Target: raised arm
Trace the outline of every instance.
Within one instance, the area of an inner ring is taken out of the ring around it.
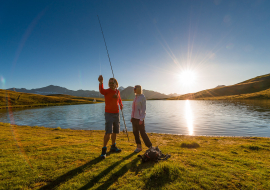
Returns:
[[[99,90],[102,95],[105,95],[106,93],[106,91],[103,86],[103,77],[101,74],[98,79],[99,83]]]

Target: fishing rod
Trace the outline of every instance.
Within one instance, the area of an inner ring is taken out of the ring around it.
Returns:
[[[107,54],[111,68],[112,74],[114,79],[114,75],[111,62],[108,50],[106,43],[104,34],[102,28],[100,20],[98,15],[97,15],[99,22],[100,26],[104,41],[107,52]],[[127,136],[129,142],[129,138],[126,125],[124,117],[123,110],[121,109],[123,119],[125,127],[125,129]]]
[[[99,22],[100,26],[104,41],[107,52],[107,54],[111,68],[112,74],[114,79],[114,75],[111,62],[109,55],[108,49],[106,43],[104,34],[102,28],[100,20],[98,15],[97,15]]]

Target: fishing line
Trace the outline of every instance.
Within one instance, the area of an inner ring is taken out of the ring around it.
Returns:
[[[112,74],[114,79],[114,75],[111,62],[108,50],[106,43],[104,34],[102,28],[100,20],[98,15],[97,15],[99,22],[100,26],[104,41],[107,52],[108,57],[111,68]],[[124,117],[123,110],[121,109],[123,119],[125,127],[126,132],[128,139],[129,142],[129,138],[126,125]]]
[[[98,15],[97,15],[99,22],[100,26],[104,41],[107,52],[107,54],[111,68],[112,74],[114,79],[114,75],[111,62],[108,50],[106,43],[104,34],[102,28],[100,20]]]
[[[99,58],[100,70],[100,76],[101,74],[101,67],[100,54],[100,44],[99,46]]]
[[[100,44],[99,46],[99,57],[100,69],[100,76],[101,74],[101,67],[100,54]],[[99,93],[99,99],[100,97],[100,91]]]
[[[99,57],[100,69],[100,76],[101,74],[101,66],[100,55],[100,51],[99,53]]]

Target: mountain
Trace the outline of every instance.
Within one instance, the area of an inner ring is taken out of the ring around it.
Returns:
[[[89,90],[80,90],[74,91],[63,87],[51,85],[45,87],[28,90],[24,88],[11,88],[6,90],[12,90],[12,91],[28,93],[44,95],[49,95],[58,94],[56,95],[62,94],[74,96],[83,97],[88,97],[103,98],[105,97],[98,92],[99,91]],[[167,95],[157,92],[143,89],[143,94],[145,95],[146,99],[162,99],[166,98],[175,97],[172,95]],[[129,86],[130,87],[125,88],[121,86],[117,89],[121,92],[121,98],[124,99],[134,99],[135,96],[134,93],[133,87]]]
[[[223,87],[226,85],[219,85],[215,88]]]
[[[120,86],[118,89],[120,92],[125,89],[123,86]]]
[[[168,96],[173,97],[179,96],[183,94],[172,93],[170,94],[168,94]]]
[[[161,93],[149,90],[145,90],[144,88],[143,93],[145,95],[146,99],[162,99],[172,97],[164,94],[161,94]],[[121,91],[121,98],[124,99],[134,99],[135,96],[134,91],[134,87],[128,86],[130,87],[128,87]]]
[[[58,86],[50,85],[45,87],[28,90],[24,88],[11,88],[6,90],[10,90],[18,92],[30,93],[43,95],[60,94],[64,94],[73,96],[86,97],[104,97],[97,91],[91,90],[78,90],[76,91],[70,90],[66,88]]]
[[[210,89],[204,90],[199,92],[186,94],[181,96],[175,97],[169,99],[182,99],[180,100],[187,99],[270,99],[270,74],[266,74],[266,75],[259,76],[236,84],[234,85],[226,86],[222,86]]]

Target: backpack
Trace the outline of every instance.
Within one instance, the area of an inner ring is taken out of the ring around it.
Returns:
[[[138,155],[142,160],[142,162],[153,161],[158,162],[160,160],[166,160],[172,156],[168,154],[165,154],[167,155],[162,154],[161,150],[157,147],[151,147],[142,155]]]

